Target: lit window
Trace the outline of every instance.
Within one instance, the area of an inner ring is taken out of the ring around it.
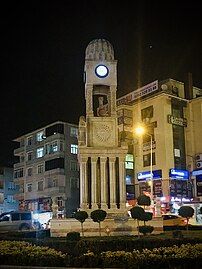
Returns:
[[[134,167],[134,162],[133,161],[134,159],[132,154],[128,154],[126,155],[125,168],[128,169],[133,169]]]
[[[12,203],[15,202],[14,197],[13,199],[13,195],[7,195],[7,201],[8,203]]]
[[[78,128],[72,127],[70,129],[70,136],[75,137],[79,136],[78,135]]]
[[[37,158],[39,158],[43,157],[44,153],[44,151],[43,147],[39,147],[41,148],[37,148]]]
[[[58,148],[57,141],[54,141],[50,146],[50,152],[57,152],[58,150]]]
[[[15,189],[15,183],[13,181],[9,181],[8,185],[8,189],[11,190]]]
[[[44,136],[44,132],[42,131],[38,132],[36,135],[36,139],[38,142],[42,141]]]
[[[71,153],[73,154],[77,154],[78,152],[78,145],[74,144],[71,144]]]

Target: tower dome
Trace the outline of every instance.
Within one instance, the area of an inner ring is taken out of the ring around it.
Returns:
[[[86,49],[85,58],[87,60],[114,60],[114,51],[112,46],[109,41],[108,41],[104,39],[94,39],[96,40],[92,40],[88,45]]]

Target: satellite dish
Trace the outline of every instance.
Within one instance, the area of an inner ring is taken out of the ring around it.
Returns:
[[[169,87],[165,84],[162,84],[161,87],[162,90],[166,91],[168,88]]]

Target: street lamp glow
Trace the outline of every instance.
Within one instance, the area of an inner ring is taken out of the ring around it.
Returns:
[[[145,132],[145,128],[143,126],[139,126],[135,128],[135,134],[139,136],[143,135]]]
[[[148,135],[150,138],[150,181],[148,182],[150,186],[151,191],[150,195],[151,199],[151,201],[152,207],[154,202],[153,200],[154,196],[153,198],[153,176],[152,165],[153,167],[152,158],[152,153],[153,139],[152,134],[149,134],[146,129],[142,126],[140,125],[135,128],[135,133],[137,136]]]

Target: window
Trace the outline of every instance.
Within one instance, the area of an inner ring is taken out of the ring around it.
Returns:
[[[55,134],[59,133],[60,134],[64,134],[64,124],[60,123],[58,124],[56,124],[46,128],[46,137],[48,137]]]
[[[8,203],[12,203],[15,202],[13,195],[7,195],[7,201]]]
[[[74,127],[71,127],[70,130],[70,136],[75,137],[79,136],[78,135],[78,128]]]
[[[13,181],[9,181],[8,186],[9,191],[10,190],[14,190],[15,188],[15,183]]]
[[[48,188],[57,187],[58,184],[57,179],[55,179],[49,178],[48,181]]]
[[[78,166],[77,162],[71,161],[70,162],[70,170],[73,171],[78,171]]]
[[[57,203],[58,207],[63,207],[63,198],[62,197],[58,197],[57,199]]]
[[[39,181],[38,184],[38,191],[43,191],[43,181]]]
[[[143,155],[143,165],[144,167],[149,166],[151,165],[151,154],[149,153],[150,154]],[[154,165],[156,164],[155,155],[154,151],[152,154],[152,165]]]
[[[45,162],[45,171],[48,171],[54,169],[60,168],[64,169],[64,158],[54,158],[56,159],[49,160]]]
[[[31,136],[27,138],[27,145],[29,146],[33,145],[32,144],[33,137]]]
[[[44,165],[43,164],[39,164],[37,167],[37,174],[40,174],[44,172]]]
[[[27,186],[27,191],[30,192],[32,191],[32,183],[28,183]]]
[[[50,144],[49,153],[57,152],[58,150],[58,146],[57,141],[55,141]]]
[[[71,153],[73,154],[77,154],[78,152],[78,145],[74,144],[71,144]]]
[[[21,168],[14,171],[14,178],[18,178],[23,177],[24,172],[23,174],[23,168]]]
[[[33,158],[33,152],[27,152],[27,161],[31,161]]]
[[[71,178],[71,190],[74,190],[79,189],[79,179],[77,178]]]
[[[27,176],[32,176],[32,171],[33,171],[32,167],[31,167],[27,169]]]
[[[36,141],[39,141],[37,142],[43,141],[44,132],[42,131],[41,131],[37,133],[36,136]]]
[[[150,107],[147,107],[141,110],[141,117],[142,121],[146,121],[146,119],[149,119],[153,117],[153,106],[148,106]]]
[[[3,179],[0,179],[0,189],[3,189],[4,188],[4,184]]]
[[[128,169],[133,169],[134,164],[133,155],[132,154],[128,154],[126,155],[125,164],[125,168]]]
[[[38,148],[37,149],[37,158],[39,158],[43,157],[44,153],[44,148],[42,147]]]
[[[24,156],[25,155],[20,155],[20,162],[24,162],[24,158],[25,160]]]

